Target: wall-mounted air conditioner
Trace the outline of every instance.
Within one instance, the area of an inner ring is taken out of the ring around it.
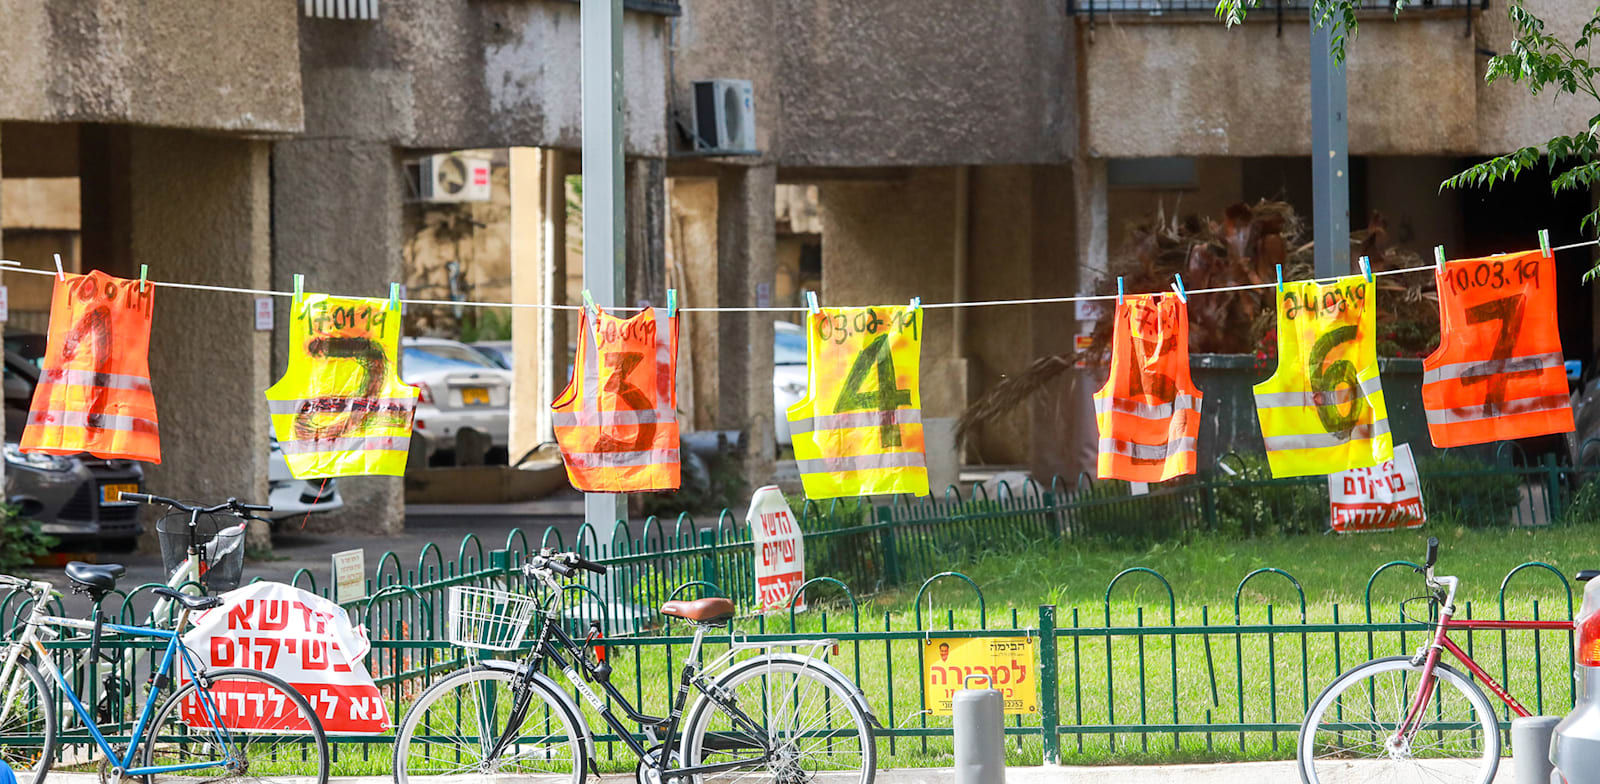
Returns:
[[[303,0],[304,17],[317,18],[373,21],[378,19],[379,0]]]
[[[491,164],[488,159],[469,157],[456,152],[429,156],[415,161],[417,184],[416,193],[419,200],[427,202],[464,202],[489,201],[491,197]]]
[[[737,79],[712,79],[692,82],[693,101],[692,128],[696,150],[702,152],[736,154],[756,154],[756,135],[752,85],[750,81]]]

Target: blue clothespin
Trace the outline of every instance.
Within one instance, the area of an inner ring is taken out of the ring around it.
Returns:
[[[1119,276],[1117,278],[1117,301],[1119,307],[1124,303],[1124,282],[1123,277]]]
[[[1276,265],[1277,277],[1277,291],[1281,294],[1284,288],[1283,277],[1283,271],[1282,264],[1280,263]]]
[[[60,254],[56,253],[54,256],[54,260],[58,281],[65,282],[64,271]]]
[[[398,311],[400,308],[400,284],[396,282],[390,282],[390,289],[389,302],[388,306],[390,311]]]
[[[817,296],[814,291],[807,290],[804,293],[810,315],[816,315],[820,313],[820,309]]]
[[[1546,229],[1540,229],[1538,235],[1542,256],[1547,259],[1553,259],[1553,251],[1550,242],[1549,231]]]
[[[140,292],[144,293],[146,289],[148,268],[148,264],[140,264]]]
[[[1175,280],[1171,287],[1175,291],[1182,302],[1187,303],[1187,295],[1182,282],[1181,273],[1174,273]]]
[[[675,288],[667,289],[666,314],[667,319],[675,316],[677,309],[677,292]]]
[[[1444,272],[1445,260],[1445,252],[1442,245],[1437,245],[1434,249],[1434,253],[1437,271],[1442,274]]]
[[[293,274],[293,289],[294,289],[292,302],[293,306],[299,306],[304,298],[304,274]]]
[[[909,309],[913,311],[921,309],[922,305],[920,296],[915,296],[910,299],[909,305]]]
[[[1371,270],[1369,258],[1366,256],[1359,257],[1359,266],[1363,275],[1368,283],[1373,282],[1374,278],[1373,274]]]

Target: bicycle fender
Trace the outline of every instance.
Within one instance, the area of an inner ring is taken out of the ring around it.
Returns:
[[[590,759],[594,761],[596,750],[592,731],[579,706],[572,696],[553,679],[543,673],[533,672],[530,678],[546,687],[562,704],[569,712],[583,734],[583,740]],[[523,669],[517,662],[494,659],[484,659],[479,662],[480,666],[512,673],[517,673]]]

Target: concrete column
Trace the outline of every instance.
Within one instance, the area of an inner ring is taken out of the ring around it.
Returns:
[[[718,354],[717,428],[746,430],[747,444],[743,461],[745,478],[753,488],[773,479],[775,439],[773,417],[773,315],[768,313],[718,313]],[[769,306],[776,272],[775,239],[775,167],[769,164],[744,168],[728,167],[719,175],[717,219],[718,303],[729,306]]]
[[[510,155],[512,289],[514,302],[565,304],[565,234],[566,208],[563,165],[560,152],[531,148],[512,148]],[[513,398],[511,408],[510,459],[514,462],[542,443],[554,441],[550,405],[565,383],[566,314],[552,310],[518,309],[513,312]]]
[[[1100,280],[1109,274],[1108,248],[1109,244],[1107,167],[1105,159],[1084,157],[1072,164],[1072,204],[1076,228],[1074,242],[1078,266],[1077,293],[1091,294]],[[1054,459],[1047,461],[1051,470],[1070,482],[1082,471],[1088,471],[1092,477],[1097,469],[1098,436],[1095,428],[1092,396],[1104,379],[1098,372],[1074,369],[1068,373],[1068,383],[1058,400],[1054,416],[1062,424],[1060,445],[1051,449]],[[1077,332],[1090,332],[1096,327],[1093,320],[1078,321]]]
[[[280,142],[272,147],[272,209],[274,240],[270,279],[273,289],[291,290],[295,273],[304,274],[306,291],[387,298],[390,282],[403,281],[401,211],[405,189],[398,152],[387,144],[337,139],[309,139]],[[307,518],[307,529],[393,532],[404,528],[403,480],[397,477],[351,477],[338,480],[344,509]],[[271,341],[272,379],[279,377],[287,364],[289,300],[280,297]],[[265,436],[268,421],[264,418],[255,426]]]
[[[667,287],[665,262],[666,160],[653,158],[639,158],[627,161],[625,175],[625,189],[627,225],[626,258],[627,305],[632,306],[644,301],[656,306],[664,306]]]
[[[3,143],[3,138],[0,138],[0,179],[3,179],[4,166]],[[4,488],[5,461],[0,458],[0,488]],[[3,442],[5,434],[5,425],[4,416],[0,416],[0,442]],[[3,231],[0,231],[0,258],[4,258],[4,252]],[[4,205],[0,202],[0,214],[3,214]],[[4,285],[4,280],[0,278],[0,285]],[[0,323],[0,330],[3,330],[3,323]]]
[[[269,333],[255,331],[252,298],[241,294],[163,289],[157,296],[152,329],[150,367],[162,429],[162,463],[146,467],[147,483],[155,493],[212,503],[232,496],[261,503],[266,497],[269,421],[263,390],[270,384]],[[182,131],[134,128],[129,133],[131,185],[130,236],[132,262],[149,264],[153,277],[194,283],[260,288],[271,284],[269,144]],[[252,524],[249,542],[259,547],[265,538],[264,525]]]

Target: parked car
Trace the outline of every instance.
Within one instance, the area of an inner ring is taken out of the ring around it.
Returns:
[[[787,409],[805,397],[808,384],[806,361],[806,346],[804,330],[798,325],[783,321],[774,322],[774,375],[773,379],[775,414],[774,419],[777,445],[792,445],[792,437],[787,416]]]
[[[304,480],[293,478],[275,435],[270,438],[270,447],[268,468],[269,496],[267,502],[273,510],[262,514],[271,520],[275,530],[281,520],[301,517],[308,514],[332,511],[344,507],[336,477],[323,480]]]
[[[1580,608],[1574,619],[1577,635],[1577,644],[1575,650],[1576,704],[1555,728],[1549,750],[1549,758],[1555,767],[1550,781],[1554,784],[1595,784],[1600,781],[1600,579],[1600,571],[1585,570],[1578,573],[1577,580],[1586,583]]]
[[[4,402],[6,438],[3,448],[6,465],[4,486],[6,502],[19,507],[24,516],[40,521],[43,533],[69,539],[92,539],[109,549],[129,549],[141,534],[138,505],[119,501],[120,492],[143,492],[143,467],[135,461],[107,460],[87,455],[65,456],[21,452],[19,445],[39,371],[33,360],[7,349],[4,360]]]
[[[492,340],[488,341],[478,341],[468,345],[477,350],[498,366],[507,370],[511,369],[513,341],[507,340]]]
[[[459,430],[470,428],[487,434],[493,447],[507,447],[509,443],[509,409],[512,372],[497,366],[479,351],[459,341],[437,338],[403,338],[401,373],[404,381],[420,389],[413,438],[422,438],[427,456],[441,449],[454,450]]]

